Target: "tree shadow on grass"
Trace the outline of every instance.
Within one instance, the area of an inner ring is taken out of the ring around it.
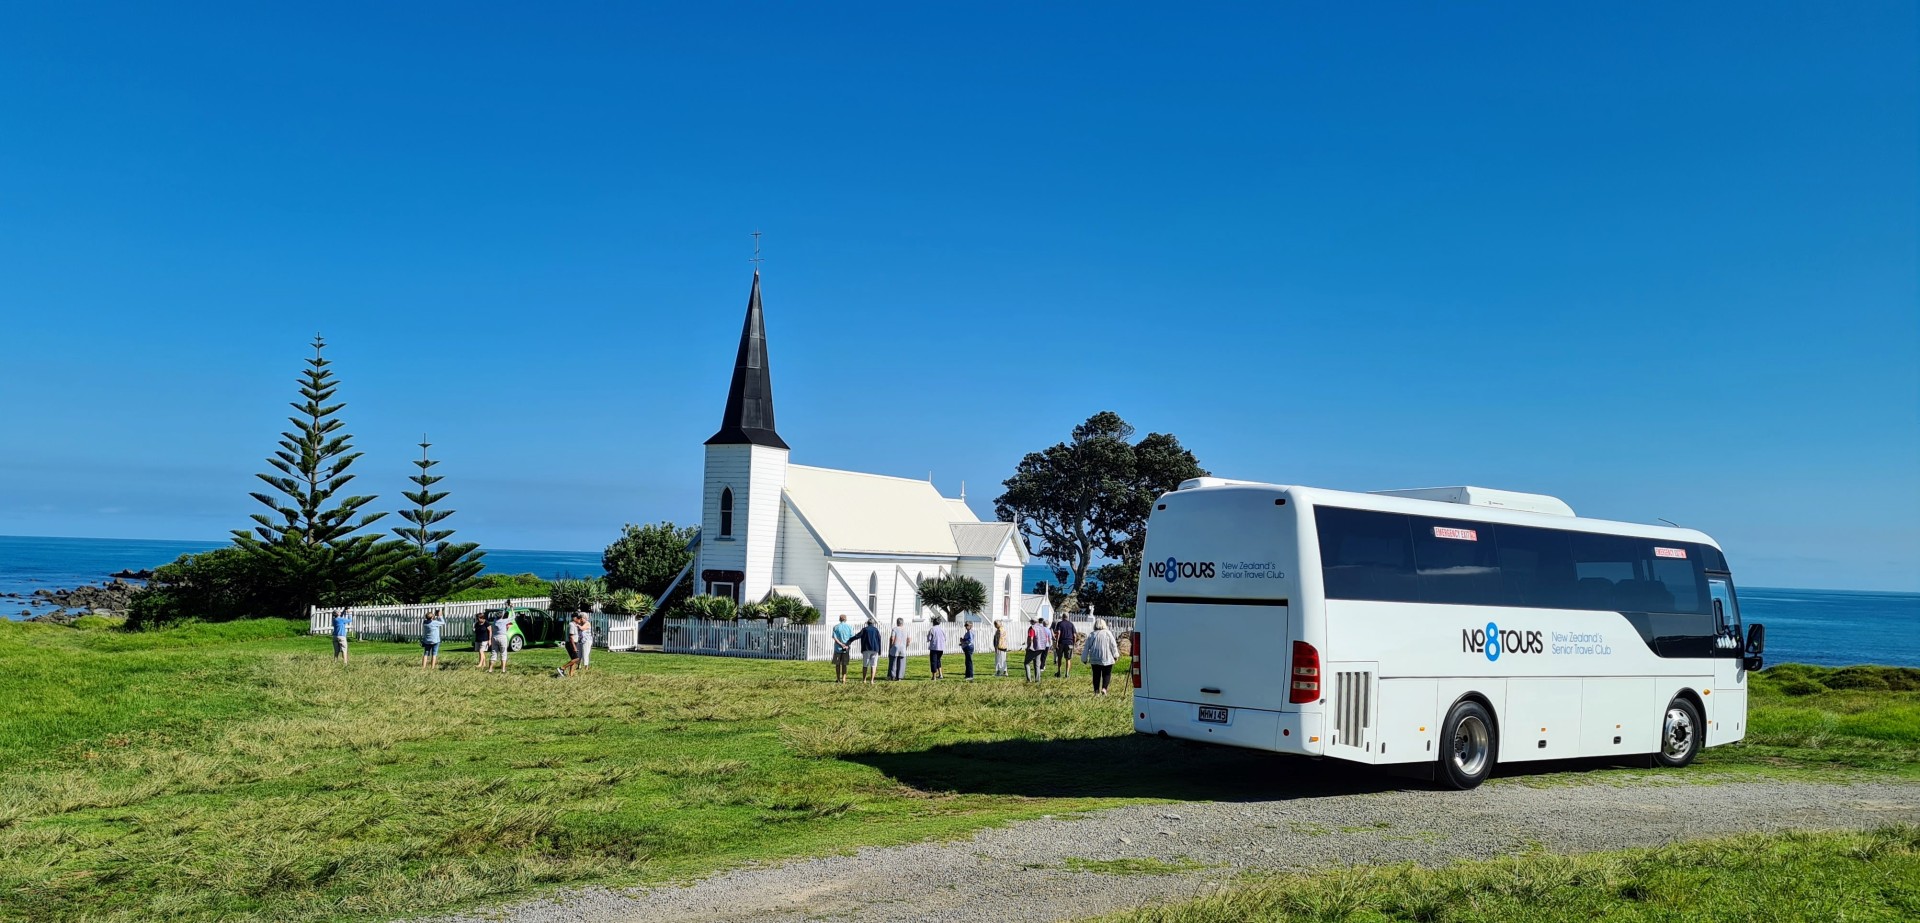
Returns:
[[[1055,740],[1025,739],[935,745],[921,750],[851,754],[841,758],[873,767],[905,785],[927,792],[1031,796],[1165,799],[1185,801],[1264,802],[1436,787],[1425,764],[1408,767],[1375,767],[1338,760],[1321,760],[1139,735],[1117,737]],[[1620,762],[1587,758],[1497,766],[1495,778],[1524,777],[1612,768]]]

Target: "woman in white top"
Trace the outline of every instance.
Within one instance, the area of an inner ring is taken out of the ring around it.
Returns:
[[[1118,658],[1118,641],[1102,619],[1096,619],[1093,624],[1093,632],[1087,637],[1083,659],[1092,669],[1094,693],[1107,696],[1113,668]]]

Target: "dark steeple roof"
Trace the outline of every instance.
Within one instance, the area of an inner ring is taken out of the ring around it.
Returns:
[[[785,449],[790,448],[775,431],[772,388],[761,301],[759,272],[755,271],[721,429],[704,444],[751,444]]]

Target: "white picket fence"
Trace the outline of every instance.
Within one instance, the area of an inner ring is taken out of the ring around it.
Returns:
[[[756,620],[720,621],[688,619],[666,619],[663,628],[663,652],[785,660],[808,660],[808,626],[772,627],[771,622]]]
[[[442,644],[473,643],[473,618],[482,611],[506,605],[504,600],[352,607],[353,633],[356,640],[419,640],[426,613],[442,609],[446,622],[441,631]],[[613,652],[638,648],[638,618],[594,613],[589,617],[594,629],[595,645]],[[310,611],[310,634],[332,634],[332,619],[341,609],[314,607]],[[548,597],[514,598],[513,605],[532,608],[546,608],[550,602]]]

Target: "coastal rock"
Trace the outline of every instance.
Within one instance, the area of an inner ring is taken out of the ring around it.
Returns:
[[[138,570],[122,570],[108,575],[117,581],[127,579],[145,581],[151,580],[153,576],[153,571],[149,569],[142,569]]]
[[[127,609],[135,593],[142,589],[139,585],[116,578],[98,585],[85,585],[71,589],[59,590],[40,589],[33,592],[34,600],[53,606],[55,611],[37,619],[45,621],[59,621],[58,616],[67,615],[67,622],[79,614],[121,611]],[[64,610],[77,610],[72,615]]]

